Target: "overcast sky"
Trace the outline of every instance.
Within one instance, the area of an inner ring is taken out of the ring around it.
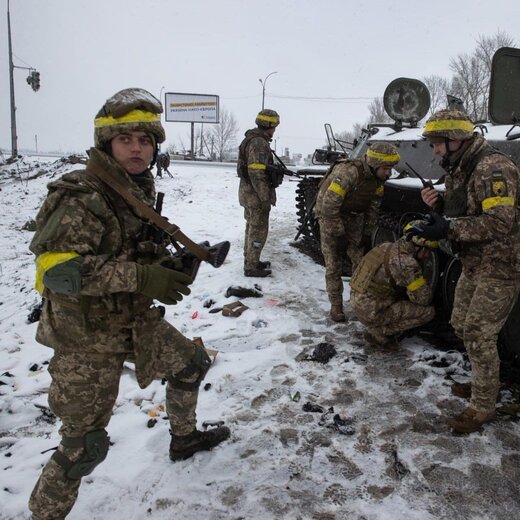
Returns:
[[[25,81],[28,71],[15,69],[18,147],[34,148],[37,135],[38,150],[83,151],[92,145],[93,117],[106,98],[122,88],[140,86],[163,98],[165,92],[183,92],[220,95],[220,105],[233,113],[240,127],[239,137],[252,126],[262,101],[262,86],[258,79],[276,71],[267,81],[265,107],[279,111],[282,122],[276,134],[277,152],[289,146],[291,152],[310,153],[325,142],[324,123],[330,122],[336,132],[350,129],[355,122],[366,122],[370,100],[382,95],[387,84],[397,77],[422,78],[433,74],[449,77],[449,58],[473,51],[477,37],[503,31],[516,38],[520,16],[520,0],[437,0],[431,3],[414,0],[261,0],[10,0],[14,65],[35,67],[41,74],[41,90],[35,94]],[[0,147],[11,150],[7,29],[7,0],[2,0],[0,50],[1,89],[0,104]],[[189,144],[189,123],[166,123],[167,143],[178,145],[180,137]]]

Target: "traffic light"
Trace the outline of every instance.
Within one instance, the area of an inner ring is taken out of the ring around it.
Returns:
[[[40,72],[33,70],[26,79],[27,82],[35,92],[39,90],[40,88]]]
[[[32,74],[33,78],[32,87],[35,92],[39,90],[40,88],[40,73],[36,71],[33,71]]]

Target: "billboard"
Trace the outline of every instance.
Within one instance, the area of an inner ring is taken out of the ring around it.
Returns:
[[[172,122],[219,123],[219,96],[185,93],[165,93],[165,121]]]

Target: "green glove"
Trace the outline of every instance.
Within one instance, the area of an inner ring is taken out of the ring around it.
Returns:
[[[144,265],[136,264],[137,270],[137,291],[151,298],[156,299],[165,304],[175,304],[183,299],[183,295],[188,295],[191,291],[188,285],[193,282],[192,278],[183,273],[162,267],[156,264],[148,265]]]

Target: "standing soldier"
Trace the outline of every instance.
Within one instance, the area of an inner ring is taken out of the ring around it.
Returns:
[[[240,178],[239,195],[239,204],[243,206],[246,223],[244,243],[244,275],[250,277],[265,277],[271,274],[270,261],[261,261],[260,257],[268,235],[270,210],[276,203],[276,189],[284,177],[268,167],[273,164],[273,155],[270,148],[270,143],[280,120],[278,113],[274,110],[264,109],[258,113],[255,121],[257,128],[248,130],[245,134],[245,138],[240,145],[237,169],[237,173]]]
[[[330,315],[333,321],[340,322],[345,321],[343,306],[343,285],[341,277],[345,252],[350,257],[353,272],[364,254],[364,239],[370,236],[376,224],[378,211],[383,195],[383,184],[389,178],[392,167],[398,163],[400,157],[395,146],[388,143],[373,143],[361,160],[342,159],[335,162],[320,184],[314,211],[319,222],[321,246],[326,268],[326,288],[331,306]]]
[[[419,260],[428,256],[428,249],[438,248],[438,243],[418,236],[404,236],[394,243],[384,243],[374,248],[363,257],[350,282],[351,290],[350,302],[356,317],[367,327],[365,338],[370,345],[382,348],[391,348],[396,345],[397,335],[424,324],[432,320],[435,312],[432,303],[432,289],[425,278]],[[415,225],[420,225],[423,221],[412,221],[404,227],[405,234]]]
[[[152,206],[155,198],[154,180],[150,168],[165,134],[160,121],[161,103],[146,90],[133,88],[120,91],[109,99],[95,118],[95,147],[90,149],[86,170],[72,172],[49,184],[49,193],[36,219],[37,229],[29,249],[36,255],[36,287],[45,297],[36,340],[55,350],[48,369],[52,379],[49,391],[49,403],[52,411],[62,420],[60,445],[44,468],[31,496],[29,506],[35,520],[64,519],[75,503],[81,480],[106,458],[109,447],[109,438],[106,430],[118,392],[119,381],[126,358],[135,361],[137,382],[143,389],[155,378],[166,378],[166,404],[172,435],[169,455],[173,461],[188,458],[197,451],[210,449],[229,437],[229,429],[223,426],[204,433],[196,429],[196,408],[199,386],[210,365],[210,360],[204,349],[186,338],[163,318],[164,308],[152,306],[154,298],[166,304],[175,304],[190,292],[191,277],[173,268],[174,257],[168,255],[164,238],[156,234],[136,207],[132,207],[102,180],[103,175],[112,177],[127,187],[129,193],[148,206]]]
[[[413,231],[431,240],[450,239],[462,262],[462,272],[456,287],[451,323],[456,333],[464,342],[472,367],[472,382],[468,387],[470,398],[469,406],[459,415],[447,421],[455,432],[466,433],[475,431],[496,418],[495,405],[499,389],[499,358],[497,348],[497,338],[518,296],[518,267],[517,252],[520,242],[518,203],[520,177],[518,169],[511,159],[489,145],[481,135],[473,132],[473,124],[463,112],[456,110],[440,110],[427,121],[423,134],[431,143],[434,154],[442,158],[441,164],[447,171],[445,196],[430,188],[422,189],[422,198],[435,212],[431,214],[431,224]],[[461,388],[453,388],[454,393],[460,393]]]

